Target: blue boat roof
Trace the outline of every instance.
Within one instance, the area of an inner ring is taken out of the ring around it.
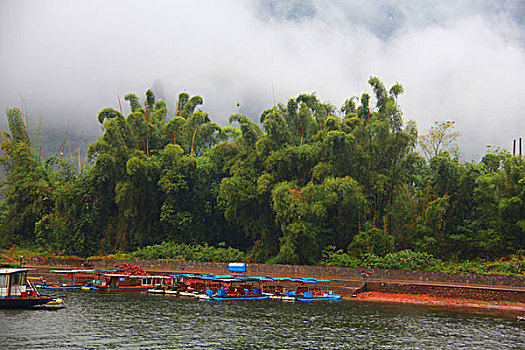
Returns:
[[[270,277],[260,276],[238,276],[234,278],[245,280],[252,280],[269,281],[273,281],[274,279]]]
[[[84,273],[107,273],[118,272],[129,271],[133,269],[126,269],[112,268],[110,269],[82,269],[62,270],[51,270],[48,272],[52,273],[63,274]]]
[[[209,276],[199,276],[198,278],[205,280],[214,280],[218,278],[219,277],[217,277],[213,275]]]
[[[201,275],[190,273],[181,273],[177,274],[172,274],[167,276],[174,277],[186,277],[191,278],[200,277]]]
[[[273,280],[278,281],[287,281],[303,283],[324,283],[331,282],[331,280],[327,279],[319,279],[308,277],[301,277],[297,278],[291,277],[273,277]]]
[[[310,277],[277,277],[255,276],[246,275],[246,276],[219,275],[207,275],[188,273],[181,273],[179,274],[172,274],[168,276],[173,277],[179,277],[194,278],[204,280],[220,280],[241,281],[254,281],[256,280],[265,282],[278,281],[287,281],[301,283],[327,283],[332,281],[328,279],[318,279]]]

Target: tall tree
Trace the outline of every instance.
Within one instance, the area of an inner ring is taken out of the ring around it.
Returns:
[[[454,131],[455,123],[454,121],[445,121],[443,122],[435,121],[433,126],[430,127],[428,134],[420,136],[419,140],[419,144],[425,156],[429,159],[436,156],[440,153],[446,151],[457,157],[458,155],[457,140],[461,135],[458,131]]]

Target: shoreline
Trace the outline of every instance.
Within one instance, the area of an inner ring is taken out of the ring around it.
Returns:
[[[441,277],[432,283],[433,274],[415,271],[409,272],[404,271],[378,270],[371,271],[375,278],[366,282],[366,288],[360,275],[361,269],[315,267],[305,266],[271,265],[249,264],[250,273],[254,275],[278,276],[302,276],[332,279],[330,288],[336,294],[342,294],[344,300],[407,304],[427,306],[465,308],[481,310],[498,310],[525,315],[525,289],[521,278],[498,276],[488,276],[491,282],[499,283],[499,285],[486,285],[472,284],[479,278],[488,278],[485,276],[468,275],[458,276],[465,278],[467,283],[459,284],[457,274],[449,275],[434,274]],[[186,272],[221,274],[227,271],[227,265],[223,263],[209,263],[170,261],[147,261],[112,259],[111,260],[91,261],[90,268],[107,268],[129,263],[143,267],[147,272],[164,274]],[[31,276],[47,275],[48,280],[53,280],[54,276],[48,272],[52,269],[87,268],[84,264],[76,261],[54,259],[34,262],[26,266],[33,269]],[[510,280],[507,289],[502,288],[502,281]],[[398,274],[393,276],[381,276],[381,274]],[[401,281],[399,277],[407,278]],[[443,281],[449,281],[444,286]],[[387,277],[398,277],[394,279]]]
[[[469,308],[489,310],[510,311],[525,313],[525,303],[518,303],[476,300],[469,299],[449,298],[421,294],[401,294],[381,292],[371,291],[365,291],[351,298],[352,299],[362,301],[368,301],[388,303],[408,304],[412,304],[428,306],[440,306],[464,308]]]

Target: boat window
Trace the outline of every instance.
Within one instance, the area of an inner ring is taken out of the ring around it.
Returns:
[[[0,288],[7,288],[8,284],[8,275],[0,275]]]
[[[11,285],[21,285],[22,275],[20,273],[16,273],[12,275],[12,280]]]

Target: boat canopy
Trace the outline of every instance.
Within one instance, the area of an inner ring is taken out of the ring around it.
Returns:
[[[183,277],[203,280],[210,281],[229,282],[250,281],[266,282],[281,281],[286,281],[306,284],[325,283],[332,282],[328,279],[319,279],[308,277],[302,277],[298,278],[290,277],[277,277],[255,276],[246,275],[246,276],[218,275],[211,275],[182,273],[180,274],[173,274],[168,276],[173,277]]]
[[[102,274],[102,276],[111,277],[121,277],[136,278],[140,279],[155,278],[167,278],[171,276],[167,276],[163,275],[162,276],[144,275],[135,275],[117,274]]]
[[[25,272],[29,270],[25,268],[1,268],[0,270],[0,274],[4,275],[8,274],[12,274],[21,272]]]
[[[271,278],[275,281],[288,281],[302,283],[327,283],[332,281],[328,279],[319,279],[307,277],[294,278],[292,277],[273,277]]]
[[[117,272],[128,271],[132,269],[115,269],[97,270],[93,269],[89,270],[85,269],[74,269],[70,270],[51,270],[48,272],[53,273],[62,274],[83,273],[108,273]]]
[[[200,278],[201,276],[201,275],[190,273],[181,273],[177,274],[172,274],[168,276],[173,277],[178,277],[195,278]]]

